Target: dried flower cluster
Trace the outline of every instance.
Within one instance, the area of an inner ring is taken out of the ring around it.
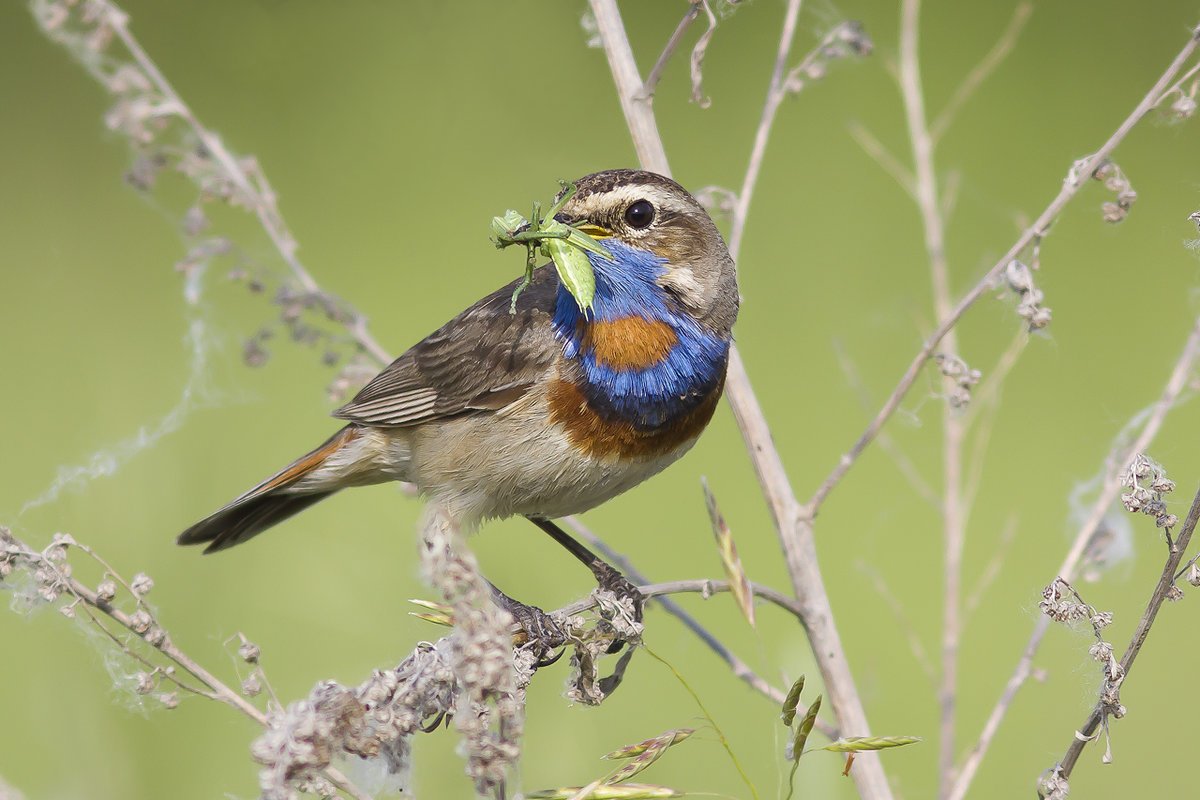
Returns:
[[[1168,513],[1164,496],[1175,489],[1175,483],[1167,478],[1162,465],[1139,453],[1131,462],[1122,475],[1121,484],[1130,490],[1121,495],[1122,503],[1129,512],[1145,514],[1154,517],[1157,527],[1171,529],[1179,522],[1176,515]]]
[[[1169,109],[1171,118],[1175,121],[1181,122],[1190,119],[1197,111],[1197,95],[1200,90],[1200,78],[1191,81],[1186,90],[1179,83],[1166,93],[1163,98],[1174,97]]]
[[[0,526],[0,581],[13,591],[12,607],[29,611],[46,604],[56,604],[59,612],[68,619],[80,619],[97,630],[131,661],[134,671],[114,675],[118,686],[130,692],[140,700],[152,696],[160,706],[169,710],[178,707],[180,691],[202,693],[185,681],[174,663],[174,644],[145,598],[154,587],[154,580],[140,572],[127,582],[88,547],[80,544],[70,535],[58,532],[44,549],[36,550],[14,536],[9,529]],[[69,559],[69,550],[79,550],[104,570],[94,589],[79,580]]]
[[[330,767],[334,760],[349,755],[381,760],[388,774],[403,784],[409,768],[410,738],[417,731],[432,731],[443,719],[454,719],[461,734],[470,775],[481,795],[500,787],[519,753],[525,689],[537,666],[532,643],[515,644],[509,616],[495,606],[469,552],[453,543],[454,529],[437,516],[426,530],[426,567],[452,611],[455,633],[432,644],[423,643],[395,669],[377,671],[358,688],[349,689],[332,682],[320,682],[306,699],[262,715],[177,649],[144,598],[155,588],[153,578],[141,572],[126,581],[88,547],[58,533],[43,550],[35,550],[0,526],[0,581],[14,593],[14,606],[30,608],[56,602],[64,617],[84,619],[129,660],[134,670],[114,677],[137,699],[153,697],[160,708],[176,709],[182,693],[203,696],[233,705],[264,724],[267,730],[252,744],[252,756],[259,762],[262,797],[274,800],[297,798],[301,792],[331,797],[345,781]],[[620,674],[600,679],[597,666],[615,640],[637,642],[641,630],[629,601],[598,589],[599,616],[580,615],[561,620],[574,648],[571,697],[588,704],[600,703],[619,683]],[[253,669],[241,682],[241,693],[252,698],[268,687],[259,646],[240,633],[235,635],[237,656]],[[67,557],[71,549],[84,553],[104,570],[94,589],[81,583]],[[622,673],[632,648],[617,666]]]
[[[969,405],[971,398],[971,388],[980,382],[982,375],[980,370],[971,368],[963,359],[951,353],[943,353],[936,354],[934,360],[943,376],[947,379],[950,389],[946,396],[947,401],[952,408],[963,409]]]
[[[427,732],[452,719],[461,737],[468,773],[480,795],[490,794],[504,786],[507,773],[519,755],[524,716],[525,690],[537,668],[537,644],[513,633],[511,616],[493,604],[488,584],[479,575],[476,563],[451,520],[432,508],[423,527],[422,554],[427,578],[445,600],[445,605],[420,603],[440,613],[419,615],[427,619],[454,626],[454,633],[433,643],[423,643],[397,668],[377,672],[354,690],[330,681],[319,683],[307,698],[268,715],[267,730],[252,746],[253,757],[263,765],[259,780],[266,800],[291,800],[304,791],[320,790],[328,783],[320,775],[336,758],[349,754],[365,758],[381,758],[388,773],[403,782],[410,768],[411,737],[419,731]],[[620,677],[599,678],[599,662],[616,639],[635,643],[641,631],[630,602],[598,589],[599,620],[593,622],[584,616],[556,617],[574,648],[568,698],[588,704],[600,703],[619,683]],[[632,649],[617,664],[622,673]],[[239,651],[247,661],[252,652],[244,645]]]
[[[833,28],[822,40],[817,47],[805,56],[801,63],[788,72],[783,84],[786,93],[795,94],[803,90],[809,82],[817,81],[826,76],[831,65],[835,62],[851,58],[868,56],[873,50],[873,42],[861,24],[855,21],[844,21]]]
[[[1102,206],[1102,213],[1105,221],[1111,223],[1119,223],[1127,217],[1132,205],[1137,200],[1137,194],[1118,165],[1111,161],[1105,160],[1092,174],[1093,179],[1103,182],[1106,189],[1115,194],[1115,200],[1105,202]]]
[[[1026,320],[1030,331],[1039,330],[1048,326],[1051,320],[1051,310],[1043,305],[1044,293],[1036,287],[1032,272],[1038,268],[1038,248],[1035,244],[1033,252],[1032,267],[1017,259],[1011,260],[1005,268],[1004,279],[1010,289],[1018,295],[1017,315]]]
[[[1057,766],[1042,775],[1038,782],[1038,788],[1039,796],[1048,800],[1066,800],[1069,794],[1070,788],[1067,778],[1063,775],[1061,767]]]
[[[166,174],[186,177],[196,192],[192,201],[179,215],[179,226],[188,244],[187,254],[174,265],[190,286],[219,258],[234,262],[229,277],[243,282],[252,293],[262,293],[268,284],[276,284],[273,300],[279,309],[278,320],[246,339],[243,353],[247,365],[260,366],[268,360],[267,340],[281,327],[290,340],[321,351],[324,365],[344,364],[330,386],[330,395],[339,400],[370,378],[361,349],[368,348],[375,360],[390,360],[366,333],[361,316],[346,303],[318,287],[295,257],[297,245],[278,211],[276,197],[254,157],[232,154],[215,134],[203,127],[190,109],[150,63],[127,31],[128,17],[108,0],[31,0],[34,17],[45,34],[72,54],[115,100],[104,118],[106,126],[126,139],[134,156],[125,180],[141,192],[153,192]],[[210,213],[217,206],[242,209],[257,216],[292,273],[287,279],[255,262],[229,239],[208,232],[213,224]]]
[[[1112,760],[1111,740],[1108,724],[1110,718],[1119,719],[1125,716],[1127,710],[1121,701],[1120,690],[1125,678],[1125,666],[1116,657],[1113,645],[1105,639],[1103,632],[1114,620],[1111,612],[1097,610],[1086,603],[1071,584],[1059,577],[1043,591],[1043,597],[1039,604],[1042,612],[1055,621],[1069,624],[1081,619],[1087,619],[1093,630],[1095,641],[1088,651],[1091,658],[1100,664],[1102,678],[1098,705],[1101,716],[1101,723],[1107,742],[1104,758],[1105,764]],[[1060,796],[1065,797],[1065,788]]]

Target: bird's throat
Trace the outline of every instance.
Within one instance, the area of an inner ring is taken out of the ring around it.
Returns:
[[[605,241],[616,260],[593,259],[597,285],[593,309],[584,315],[571,295],[560,286],[553,327],[561,340],[578,389],[591,411],[608,422],[627,424],[639,430],[653,430],[676,423],[718,394],[724,378],[730,340],[707,329],[681,309],[675,308],[657,279],[665,272],[664,261],[647,252]]]

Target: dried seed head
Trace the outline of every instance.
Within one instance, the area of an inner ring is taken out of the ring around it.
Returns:
[[[138,573],[133,579],[130,585],[132,592],[139,597],[146,595],[154,588],[154,582],[149,576],[144,573]]]
[[[1137,454],[1121,475],[1121,484],[1131,490],[1121,495],[1122,502],[1126,509],[1132,513],[1139,512],[1155,518],[1157,527],[1164,528],[1173,528],[1178,522],[1177,516],[1168,512],[1164,496],[1176,488],[1175,482],[1167,478],[1164,467],[1143,454]]]
[[[135,676],[135,682],[134,691],[140,695],[146,695],[153,691],[156,686],[157,681],[153,673],[139,672]]]
[[[1184,592],[1176,585],[1172,585],[1166,592],[1165,599],[1174,602],[1184,599]]]
[[[947,401],[952,408],[959,409],[969,405],[971,397],[971,388],[980,381],[982,374],[979,370],[970,368],[968,364],[959,357],[950,353],[938,353],[934,359],[942,374],[951,385],[946,396]]]
[[[237,650],[239,657],[249,664],[258,664],[261,654],[261,650],[257,645],[242,637],[242,643]]]
[[[158,694],[157,698],[163,706],[164,708],[169,710],[174,709],[179,705],[179,699],[176,692],[166,692]]]
[[[1188,568],[1185,580],[1191,585],[1195,587],[1200,587],[1200,565],[1193,561]]]
[[[1039,794],[1046,800],[1067,800],[1070,789],[1068,781],[1061,773],[1061,767],[1056,766],[1039,778],[1038,787]]]
[[[254,697],[261,693],[262,686],[257,674],[252,674],[241,683],[241,690],[243,694],[249,697]]]
[[[145,609],[140,609],[131,616],[129,627],[136,633],[140,635],[145,635],[150,629],[153,624],[153,618]]]
[[[105,603],[109,603],[115,598],[117,591],[116,583],[112,580],[106,579],[97,586],[96,592],[98,600]]]
[[[1180,95],[1172,104],[1170,108],[1172,113],[1176,119],[1181,120],[1189,119],[1195,114],[1197,106],[1196,100],[1192,97],[1188,95]]]
[[[1113,647],[1111,643],[1104,641],[1098,641],[1089,650],[1089,655],[1098,662],[1107,662],[1111,660],[1113,655]]]

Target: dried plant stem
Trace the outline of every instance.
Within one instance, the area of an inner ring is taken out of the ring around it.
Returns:
[[[695,0],[678,24],[646,79],[642,89],[642,96],[648,99],[652,98],[663,71],[666,65],[678,47],[687,31],[698,17],[701,6],[699,0]]]
[[[729,248],[736,262],[743,237],[750,201],[760,173],[766,147],[777,111],[786,94],[784,83],[787,63],[795,33],[803,0],[788,0],[781,32],[778,49],[764,104],[741,189],[738,193],[732,219]]]
[[[860,123],[853,121],[848,124],[848,130],[850,134],[864,151],[869,156],[886,172],[890,175],[909,196],[915,198],[915,179],[908,168],[899,161],[871,132]]]
[[[104,9],[112,31],[131,55],[138,67],[153,84],[177,117],[188,125],[192,132],[235,186],[252,210],[303,291],[308,294],[324,294],[322,290],[297,256],[297,242],[278,211],[276,195],[254,160],[236,159],[215,133],[204,126],[171,85],[129,30],[127,14],[109,0],[96,0]],[[345,328],[363,350],[382,364],[390,363],[391,356],[368,331],[365,318],[355,312]]]
[[[875,417],[822,483],[804,508],[806,515],[811,518],[892,416],[917,380],[925,364],[934,354],[942,340],[964,314],[997,280],[1010,262],[1037,240],[1045,236],[1054,220],[1077,194],[1099,165],[1105,161],[1139,121],[1154,108],[1160,98],[1196,51],[1200,41],[1200,27],[1194,29],[1186,43],[1165,71],[1134,109],[1100,148],[1074,168],[1064,181],[1058,193],[1032,224],[1026,228],[1009,249],[996,263],[958,302],[925,342]]]
[[[698,620],[667,595],[658,595],[655,600],[664,610],[678,619],[729,666],[734,675],[758,692],[777,704],[781,704],[787,696],[785,692],[769,683],[723,643]],[[650,584],[649,579],[624,555],[614,550],[576,517],[572,516],[562,520],[590,546],[599,551],[603,557],[623,572],[626,577],[638,584]]]
[[[884,602],[885,606],[891,611],[897,628],[904,634],[914,659],[929,682],[930,686],[936,689],[938,684],[935,668],[911,620],[905,612],[904,607],[900,600],[891,590],[883,574],[866,561],[858,561],[856,565],[869,579],[876,592]]]
[[[1179,534],[1174,543],[1168,538],[1168,554],[1161,575],[1144,612],[1120,661],[1121,675],[1127,678],[1132,665],[1143,647],[1159,611],[1166,599],[1168,592],[1174,585],[1176,572],[1183,559],[1200,516],[1200,490],[1198,490]],[[1058,773],[1065,779],[1069,778],[1083,750],[1092,739],[1105,717],[1103,704],[1098,703],[1084,725],[1078,730],[1059,765]]]
[[[1056,574],[1068,581],[1073,580],[1087,545],[1120,492],[1120,473],[1136,454],[1146,451],[1154,440],[1168,413],[1177,404],[1200,357],[1200,318],[1197,318],[1181,354],[1176,362],[1160,397],[1155,403],[1133,442],[1111,454],[1108,459],[1108,468],[1095,503],[1076,536],[1068,553]],[[1047,616],[1040,616],[1010,678],[988,717],[977,741],[963,761],[948,797],[952,800],[962,800],[970,786],[980,765],[1017,693],[1031,673],[1033,660],[1049,627],[1050,621]]]
[[[877,440],[879,446],[892,460],[897,469],[917,494],[934,508],[940,509],[940,498],[921,473],[917,466],[886,431],[882,431]],[[843,348],[835,345],[835,350],[840,366],[848,384],[857,391],[861,400],[864,410],[868,410],[873,404],[855,365]]]
[[[205,688],[201,690],[190,686],[171,675],[166,676],[173,684],[181,689],[227,705],[237,710],[261,726],[267,726],[267,716],[256,707],[176,646],[170,636],[165,635],[156,643],[144,638],[145,629],[139,630],[135,620],[127,613],[114,605],[27,544],[6,532],[19,549],[22,557],[54,572],[56,584],[62,592],[82,604],[89,621],[119,649],[147,667],[154,668],[144,657],[137,653],[108,628],[97,614],[108,618],[161,653],[167,659],[193,677]],[[333,767],[322,770],[325,777],[354,800],[371,800],[370,796]],[[140,597],[97,555],[90,548],[73,543],[71,546],[84,552],[100,564],[141,603]]]
[[[772,512],[808,637],[841,730],[856,735],[869,735],[869,728],[834,620],[817,559],[810,519],[797,501],[736,347],[731,350],[725,390],[751,457],[759,481]],[[615,0],[590,0],[633,142],[643,168],[669,175],[669,166],[651,106],[635,100],[641,84],[633,54]],[[892,793],[877,755],[864,753],[852,775],[860,795],[866,798],[890,798]],[[780,48],[775,71],[781,73],[789,52],[792,32],[785,21],[784,37],[788,42]],[[756,139],[765,143],[774,114],[764,113]],[[747,180],[738,202],[748,207],[755,180]],[[799,14],[800,0],[788,0],[787,19]]]
[[[618,97],[640,163],[647,169],[669,175],[668,161],[649,98],[642,94],[643,85],[616,0],[590,0],[604,51],[618,89]]]
[[[961,108],[971,97],[979,87],[1011,53],[1033,10],[1033,4],[1027,0],[1016,7],[1005,30],[992,48],[968,74],[955,91],[950,100],[929,126],[929,135],[935,143],[941,139]]]
[[[953,777],[955,754],[955,718],[958,654],[961,630],[961,575],[966,523],[963,489],[963,448],[966,430],[961,410],[943,402],[943,479],[941,511],[944,549],[943,576],[943,617],[939,700],[940,712],[938,769],[939,796],[944,798]],[[902,4],[898,74],[914,165],[914,198],[920,212],[931,277],[935,313],[939,322],[946,320],[953,311],[948,262],[945,247],[945,229],[933,160],[935,145],[926,118],[919,63],[919,28],[920,0],[905,0]],[[958,354],[956,331],[948,327],[942,339],[943,349],[952,354]]]

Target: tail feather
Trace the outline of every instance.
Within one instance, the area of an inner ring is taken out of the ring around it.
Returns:
[[[208,543],[203,553],[208,554],[232,547],[245,541],[335,493],[331,491],[305,494],[289,494],[278,492],[238,500],[188,528],[177,539],[177,544],[186,545]]]
[[[320,446],[217,511],[186,529],[176,538],[179,545],[207,544],[206,554],[229,548],[245,541],[335,493],[337,488],[298,491],[295,487],[304,477],[322,465],[327,458],[359,435],[356,426],[351,425],[341,430]]]

